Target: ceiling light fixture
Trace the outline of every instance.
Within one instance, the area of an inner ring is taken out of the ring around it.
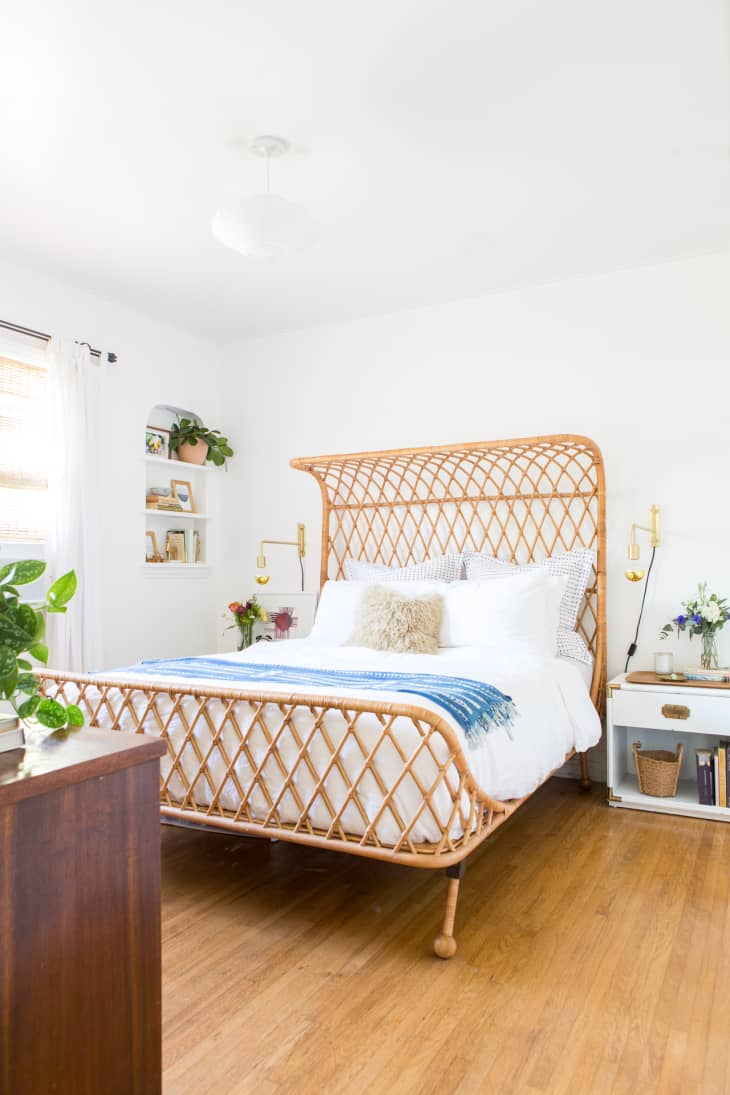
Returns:
[[[315,223],[304,209],[279,195],[270,192],[270,159],[281,157],[289,151],[290,144],[281,137],[265,135],[254,138],[249,149],[252,154],[265,160],[266,192],[252,195],[230,205],[219,208],[212,218],[211,229],[214,236],[221,244],[245,255],[260,258],[277,258],[303,249],[316,241],[317,231]]]

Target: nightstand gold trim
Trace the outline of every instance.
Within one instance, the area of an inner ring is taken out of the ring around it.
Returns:
[[[621,690],[621,684],[611,683],[607,683],[607,696],[612,698],[613,692]]]
[[[622,802],[622,796],[618,796],[614,794],[613,788],[609,786],[607,789],[608,793],[608,802]]]

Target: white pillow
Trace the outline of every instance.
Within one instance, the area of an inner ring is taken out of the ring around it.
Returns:
[[[558,629],[557,642],[558,652],[561,656],[570,658],[592,667],[594,663],[594,657],[582,636],[577,631],[569,631],[562,627]]]
[[[444,608],[439,640],[439,647],[475,646],[497,648],[519,644],[528,652],[555,656],[560,603],[564,592],[565,577],[557,578],[542,571],[535,574],[518,574],[497,582],[492,580],[448,583],[429,581],[388,583],[386,588],[407,596],[442,595]],[[310,639],[326,645],[339,646],[347,644],[354,632],[360,599],[372,583],[359,581],[328,581],[323,588]]]
[[[584,605],[584,595],[594,568],[595,556],[591,549],[579,548],[569,552],[558,554],[537,562],[528,564],[515,564],[486,555],[472,552],[464,553],[467,579],[496,579],[519,573],[533,573],[543,570],[554,576],[567,576],[567,583],[561,604],[560,627],[574,632],[578,617]]]
[[[325,644],[338,646],[347,644],[355,630],[356,619],[360,600],[365,590],[372,588],[373,582],[356,580],[340,581],[328,580],[322,590],[313,627],[310,632],[310,638]],[[443,595],[451,586],[445,582],[427,581],[407,581],[403,582],[388,582],[386,587],[394,592],[414,597],[437,593]],[[440,640],[438,645],[444,645]]]
[[[347,643],[354,630],[357,609],[360,598],[367,587],[366,583],[358,581],[339,581],[327,580],[321,592],[314,622],[309,638],[328,645],[339,646]]]
[[[443,582],[452,582],[464,578],[464,567],[462,554],[450,554],[427,560],[410,566],[400,567],[391,567],[347,558],[344,564],[345,578],[350,581],[355,580],[375,584],[429,580]]]
[[[550,575],[544,572],[533,574],[517,574],[498,582],[491,580],[462,582],[448,586],[440,641],[443,646],[474,646],[500,649],[513,645],[524,652],[555,657],[561,603],[567,578]]]

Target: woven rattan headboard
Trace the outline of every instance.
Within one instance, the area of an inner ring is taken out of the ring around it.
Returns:
[[[557,435],[522,439],[293,459],[292,467],[311,473],[320,484],[323,501],[321,580],[343,577],[343,561],[349,557],[390,565],[405,565],[437,555],[465,550],[483,551],[516,562],[529,562],[578,546],[593,547],[597,554],[596,574],[579,620],[579,627],[596,659],[592,693],[595,703],[601,701],[605,682],[605,487],[602,455],[594,442],[581,436]]]

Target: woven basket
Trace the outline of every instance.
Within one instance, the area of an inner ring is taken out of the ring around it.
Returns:
[[[676,795],[683,754],[683,744],[678,744],[676,754],[665,750],[641,750],[641,742],[634,742],[632,748],[637,774],[639,791],[644,794],[656,797],[670,797]]]

